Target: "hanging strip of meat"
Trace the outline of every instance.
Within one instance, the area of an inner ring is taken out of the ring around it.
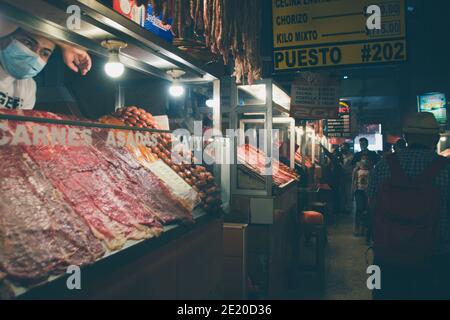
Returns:
[[[163,1],[162,6],[162,18],[161,20],[164,25],[166,25],[168,23],[169,17],[169,5],[168,1]]]
[[[223,6],[222,0],[216,0],[216,11],[215,9],[216,15],[215,38],[216,45],[216,49],[218,53],[222,52],[221,47],[222,43],[221,36],[223,19],[223,15],[222,4]]]
[[[203,7],[203,0],[196,0],[196,5],[194,23],[194,33],[198,36],[202,35],[204,31],[204,25],[203,20],[204,22]]]
[[[211,24],[211,28],[210,33],[211,33],[210,37],[211,41],[210,44],[210,48],[212,53],[217,53],[216,43],[216,39],[215,35],[216,27],[217,13],[216,15],[217,0],[212,0],[211,15],[212,15]]]
[[[252,44],[253,52],[253,58],[251,62],[253,67],[253,78],[258,81],[262,75],[262,65],[260,51],[261,53],[261,41],[260,36],[262,27],[262,23],[261,19],[262,15],[262,6],[260,1],[255,1],[255,10],[258,17],[261,17],[255,21],[255,25],[253,27],[253,46]]]
[[[173,19],[172,26],[172,32],[175,38],[178,38],[179,36],[179,31],[178,27],[179,23],[179,4],[180,0],[170,0],[172,1],[171,3],[172,7],[171,7]]]
[[[184,0],[177,0],[178,2],[178,37],[182,39],[184,36],[184,20],[183,22],[184,14]]]
[[[228,55],[230,47],[229,35],[230,23],[230,19],[229,15],[230,15],[229,7],[230,1],[222,0],[222,15],[223,15],[222,19],[219,48],[221,54],[223,58],[224,64],[227,65],[228,63]]]
[[[196,1],[194,0],[189,0],[189,10],[191,19],[194,20],[195,18]]]
[[[230,44],[230,49],[232,53],[233,57],[236,53],[236,44],[234,34],[235,36],[235,30],[236,14],[230,14],[235,12],[235,0],[229,0],[229,8],[230,12],[229,19],[229,26],[230,24],[228,35],[228,40]]]
[[[191,14],[190,10],[191,0],[183,0],[183,5],[184,19],[183,24],[185,36],[186,36],[187,30],[188,29],[190,28],[193,22],[192,17],[191,19]]]
[[[205,44],[208,49],[210,45],[211,29],[211,11],[212,1],[214,0],[203,0],[204,2],[203,12],[204,20],[204,32],[205,40]]]
[[[233,19],[232,26],[231,50],[235,61],[235,70],[234,75],[238,83],[242,83],[246,76],[250,84],[261,77],[260,43],[261,19],[261,1],[256,0],[234,1],[235,11],[234,9],[235,15],[231,18]],[[253,19],[249,19],[245,16],[248,12],[252,12]]]

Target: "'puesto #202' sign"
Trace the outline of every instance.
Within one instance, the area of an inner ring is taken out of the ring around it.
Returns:
[[[406,61],[405,0],[273,0],[273,27],[274,67],[275,71],[297,71],[312,68],[332,67],[342,65],[360,65]]]

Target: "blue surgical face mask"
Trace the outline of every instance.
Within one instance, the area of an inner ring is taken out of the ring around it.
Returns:
[[[11,43],[4,49],[0,51],[0,62],[5,70],[13,77],[19,80],[24,79],[33,78],[42,71],[46,64],[37,54],[23,44],[17,40],[13,39]]]

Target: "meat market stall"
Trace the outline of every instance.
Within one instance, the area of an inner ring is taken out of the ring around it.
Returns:
[[[222,269],[223,260],[222,231],[223,220],[220,214],[220,166],[209,171],[189,153],[189,158],[171,152],[175,141],[170,132],[173,119],[164,115],[164,108],[153,109],[157,99],[166,96],[164,84],[184,84],[192,98],[195,94],[194,88],[206,87],[204,92],[212,94],[214,128],[220,130],[220,87],[216,71],[192,58],[148,31],[99,2],[90,0],[36,1],[0,0],[0,14],[24,28],[49,35],[58,40],[82,46],[98,59],[120,59],[130,75],[115,83],[114,101],[101,110],[92,101],[109,100],[108,94],[96,89],[105,80],[98,77],[71,80],[67,86],[77,99],[72,108],[55,107],[55,113],[46,111],[19,111],[0,110],[0,122],[4,144],[0,148],[0,160],[13,164],[0,169],[1,188],[0,223],[0,298],[38,299],[49,298],[88,298],[197,299],[220,298],[223,292]],[[81,9],[82,17],[79,28],[68,28],[67,9],[72,4]],[[137,81],[142,86],[140,95],[133,89]],[[70,276],[80,276],[81,289],[76,287],[77,281]],[[151,91],[156,99],[149,99],[145,91]],[[138,106],[127,107],[129,100]],[[83,100],[84,95],[90,95],[92,99]],[[147,85],[147,79],[152,79],[152,86]],[[134,76],[136,81],[127,84]],[[75,288],[70,285],[73,279]]]
[[[295,224],[295,215],[297,211],[297,183],[299,178],[294,169],[295,139],[295,120],[289,117],[290,97],[271,79],[256,81],[253,85],[237,85],[232,88],[231,100],[230,127],[239,130],[234,138],[233,149],[234,162],[231,168],[231,213],[229,217],[230,222],[247,223],[248,267],[250,282],[259,288],[261,297],[277,298],[285,287],[289,260],[292,255],[291,227]]]

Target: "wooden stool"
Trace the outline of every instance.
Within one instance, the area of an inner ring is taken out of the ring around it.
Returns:
[[[305,233],[305,237],[311,237],[315,238],[316,242],[316,249],[315,264],[312,268],[313,271],[317,272],[319,279],[321,288],[323,288],[325,284],[325,257],[326,235],[326,227],[324,221],[324,216],[320,212],[314,211],[303,211],[300,215],[300,221],[303,229]]]
[[[320,212],[324,217],[324,223],[328,225],[331,221],[330,220],[328,206],[326,202],[312,202],[310,206],[311,211],[313,211]]]
[[[307,226],[322,225],[324,224],[324,217],[322,213],[317,211],[311,211],[302,211],[300,220],[302,224]]]
[[[333,222],[329,214],[328,204],[325,202],[314,202],[310,204],[311,210],[312,211],[318,212],[322,214],[323,216],[325,232],[325,243],[329,243],[328,242],[327,226],[333,223]]]

